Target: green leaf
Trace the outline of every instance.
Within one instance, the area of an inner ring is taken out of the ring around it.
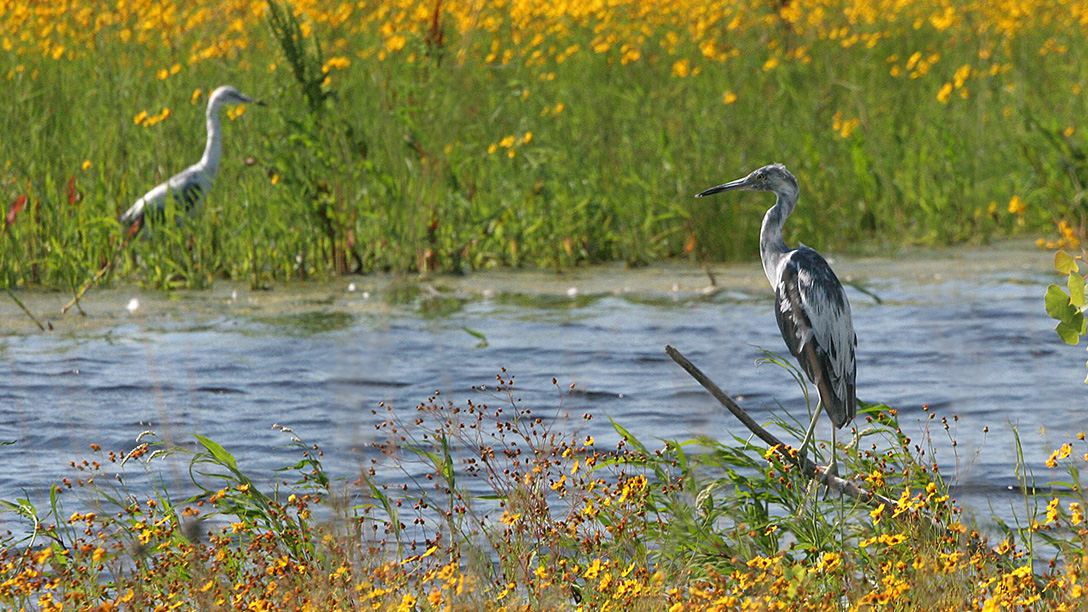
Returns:
[[[626,429],[610,418],[610,422],[614,429],[623,437],[625,441],[633,446],[637,450],[644,455],[651,455],[650,451],[632,434]]]
[[[1082,309],[1085,303],[1085,279],[1076,271],[1069,272],[1068,285],[1071,304],[1077,307],[1078,310]]]
[[[1076,345],[1079,341],[1083,328],[1084,319],[1081,314],[1081,325],[1063,321],[1056,326],[1055,330],[1064,342],[1071,345]]]
[[[1071,272],[1079,271],[1079,265],[1077,262],[1077,258],[1062,250],[1060,250],[1055,253],[1055,260],[1054,264],[1057,271],[1064,274]]]
[[[235,458],[220,445],[212,440],[199,434],[193,434],[198,440],[209,452],[215,459],[224,465],[234,470],[237,470],[237,464]]]
[[[462,327],[463,331],[471,335],[481,341],[476,345],[476,348],[486,348],[489,344],[484,334],[480,332],[467,327]]]
[[[1053,318],[1063,322],[1071,319],[1076,312],[1071,303],[1070,298],[1058,285],[1052,284],[1048,288],[1044,298],[1047,314]]]
[[[1055,253],[1055,258],[1054,265],[1056,270],[1061,273],[1065,274],[1078,271],[1079,268],[1074,257],[1073,257],[1063,250],[1060,250]]]

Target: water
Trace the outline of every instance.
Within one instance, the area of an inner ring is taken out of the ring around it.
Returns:
[[[439,277],[420,283],[368,276],[257,293],[220,283],[211,291],[167,296],[130,289],[92,290],[84,304],[88,316],[48,317],[55,330],[43,334],[7,299],[0,301],[0,350],[7,372],[0,380],[0,441],[15,441],[0,450],[8,459],[0,478],[0,499],[47,499],[48,484],[79,475],[68,464],[91,456],[90,443],[121,451],[133,448],[141,431],[154,430],[163,438],[191,442],[190,433],[205,434],[231,450],[250,474],[265,474],[296,459],[277,423],[322,446],[330,473],[349,478],[358,473],[381,437],[372,410],[383,400],[404,415],[436,391],[455,403],[483,399],[471,386],[493,384],[501,366],[516,376],[518,396],[539,412],[553,413],[568,384],[576,389],[561,400],[564,411],[597,415],[584,429],[605,449],[617,441],[605,417],[615,418],[643,440],[741,434],[746,432],[662,352],[666,343],[677,347],[761,421],[780,406],[802,412],[800,392],[782,369],[754,366],[763,347],[784,353],[762,269],[755,262],[715,268],[721,291],[706,292],[706,273],[686,265],[664,265],[632,271],[611,267],[569,272],[496,272],[464,278]],[[954,476],[956,498],[984,521],[995,514],[1007,520],[1024,504],[1008,488],[1016,485],[1013,425],[1019,429],[1028,463],[1042,483],[1062,475],[1043,466],[1052,449],[1088,428],[1082,348],[1061,344],[1042,308],[1045,286],[1056,281],[1047,252],[1014,242],[986,248],[903,253],[893,260],[845,259],[832,262],[841,277],[857,285],[848,287],[858,338],[858,397],[896,407],[907,434],[924,441],[925,403],[954,422],[955,450],[937,426],[932,441],[945,476]],[[22,297],[37,313],[56,313],[68,296],[38,293]],[[171,487],[188,487],[184,463],[166,463],[158,475]]]

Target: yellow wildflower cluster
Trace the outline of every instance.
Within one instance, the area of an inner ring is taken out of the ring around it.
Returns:
[[[1069,443],[1065,443],[1051,454],[1051,455],[1046,462],[1047,467],[1053,468],[1057,466],[1057,461],[1068,458],[1071,454],[1072,448]]]
[[[662,0],[613,0],[609,2],[556,2],[545,0],[512,0],[504,2],[393,0],[359,3],[330,0],[307,0],[290,3],[299,15],[304,37],[314,36],[316,30],[339,51],[350,49],[349,39],[360,36],[373,37],[375,44],[354,47],[357,57],[416,62],[433,46],[458,41],[452,48],[455,61],[464,63],[474,56],[501,66],[517,61],[529,66],[556,67],[586,54],[603,55],[620,66],[665,60],[677,78],[699,75],[702,62],[727,62],[741,52],[728,41],[746,31],[788,31],[805,42],[785,49],[776,37],[768,37],[764,70],[773,70],[788,62],[809,63],[818,46],[869,49],[898,34],[925,29],[939,33],[967,30],[988,40],[1007,40],[1034,26],[1060,20],[1085,27],[1084,9],[1069,14],[1060,2],[1051,6],[1031,0],[1008,2],[978,0],[952,5],[934,0],[914,2],[798,0],[768,12],[763,4],[736,0],[673,2]],[[0,5],[0,45],[6,51],[61,61],[95,54],[105,40],[124,45],[184,49],[189,64],[238,55],[259,41],[266,5],[241,0],[193,2],[126,0],[106,4],[84,0],[44,3],[27,0],[11,0]],[[941,59],[934,49],[912,51],[904,64],[893,62],[892,74],[921,78]],[[1066,54],[1069,46],[1052,36],[1037,50],[1041,55]],[[975,68],[962,66],[948,85],[958,90]],[[324,69],[346,67],[351,59],[342,54],[329,60]],[[987,41],[980,55],[989,59],[1002,49]],[[175,74],[183,68],[180,62],[156,73],[161,79]],[[200,29],[202,35],[194,38],[187,33]]]
[[[507,157],[512,158],[516,156],[516,147],[518,144],[525,145],[529,144],[533,138],[533,132],[527,131],[519,137],[512,135],[506,136],[496,143],[492,143],[486,148],[489,155],[497,152],[500,147],[506,150]]]
[[[169,118],[172,114],[171,108],[164,107],[161,112],[153,115],[150,114],[146,111],[142,111],[136,115],[133,119],[134,124],[138,125],[142,125],[146,127],[151,127]]]
[[[833,123],[832,128],[841,138],[848,138],[854,130],[859,125],[860,120],[856,118],[848,119],[844,119],[841,112],[836,112],[833,118]]]
[[[1037,239],[1036,244],[1049,249],[1074,249],[1079,247],[1081,243],[1081,238],[1084,234],[1083,230],[1078,231],[1067,220],[1059,220],[1057,227],[1059,236],[1057,240],[1049,240],[1042,238]]]

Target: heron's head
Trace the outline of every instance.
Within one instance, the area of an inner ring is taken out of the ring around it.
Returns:
[[[252,98],[242,93],[233,86],[225,85],[215,89],[209,97],[208,106],[209,109],[216,108],[222,105],[234,105],[246,103],[264,106],[263,102]]]
[[[696,195],[697,198],[721,192],[733,190],[748,190],[769,191],[778,194],[791,194],[796,197],[798,190],[798,183],[791,173],[780,162],[759,168],[743,178],[708,189]]]

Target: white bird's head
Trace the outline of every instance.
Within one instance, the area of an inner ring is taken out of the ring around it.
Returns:
[[[784,165],[777,163],[759,168],[743,178],[708,189],[696,195],[696,197],[702,197],[730,190],[748,190],[769,191],[778,194],[797,196],[799,189],[797,181]]]
[[[234,105],[247,103],[264,106],[263,102],[252,98],[242,93],[233,86],[225,85],[215,89],[209,97],[208,104],[208,110],[210,114],[213,109],[217,109],[224,105]]]

